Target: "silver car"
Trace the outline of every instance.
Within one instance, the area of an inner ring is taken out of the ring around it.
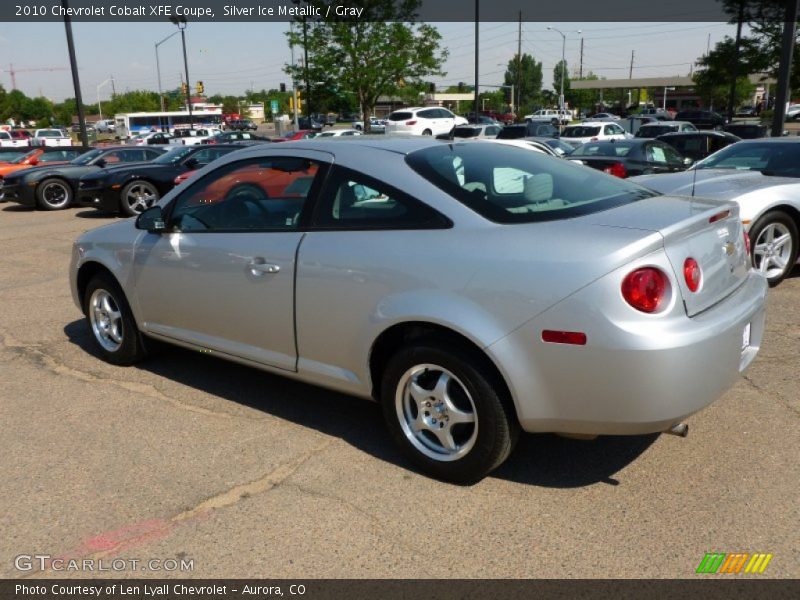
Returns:
[[[761,343],[767,286],[764,277],[750,268],[737,206],[727,202],[667,197],[614,177],[536,152],[494,143],[443,143],[424,138],[313,140],[250,147],[218,159],[137,218],[86,232],[75,242],[70,270],[73,299],[84,313],[100,354],[111,363],[129,365],[145,357],[151,337],[382,403],[389,433],[418,467],[433,476],[461,483],[476,481],[507,459],[521,431],[584,434],[639,434],[669,430],[719,397],[753,361]]]
[[[743,140],[719,150],[694,166],[691,170],[677,174],[649,175],[632,178],[636,182],[662,193],[698,196],[736,202],[740,208],[740,215],[752,246],[754,266],[764,274],[771,285],[777,285],[792,271],[800,255],[800,139],[794,138]]]

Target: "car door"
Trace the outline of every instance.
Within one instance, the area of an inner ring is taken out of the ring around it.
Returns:
[[[292,156],[276,153],[226,163],[199,178],[174,198],[165,211],[167,231],[161,234],[144,233],[136,245],[134,265],[136,300],[143,330],[149,333],[261,364],[292,371],[296,370],[294,305],[295,259],[298,247],[305,233],[300,229],[301,216],[307,210],[330,160],[328,153],[297,150]]]

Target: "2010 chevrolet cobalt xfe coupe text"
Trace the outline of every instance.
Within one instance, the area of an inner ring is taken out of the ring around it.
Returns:
[[[144,357],[151,337],[381,402],[390,434],[419,468],[434,476],[459,483],[476,482],[509,456],[520,431],[586,434],[636,434],[665,431],[718,398],[758,354],[764,325],[765,277],[752,270],[736,203],[669,197],[567,161],[499,144],[443,143],[424,138],[307,141],[250,147],[219,158],[134,220],[118,222],[84,234],[74,243],[70,285],[104,359],[127,366]]]

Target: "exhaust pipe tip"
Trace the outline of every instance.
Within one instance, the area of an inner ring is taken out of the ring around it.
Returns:
[[[688,437],[689,426],[685,423],[679,423],[674,425],[664,432],[665,433],[673,435],[684,438]]]

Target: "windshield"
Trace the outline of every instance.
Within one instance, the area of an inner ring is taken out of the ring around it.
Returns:
[[[789,177],[800,177],[800,142],[763,142],[745,143],[741,142],[728,146],[696,164],[695,169],[726,169],[759,171],[765,175],[769,175]]]
[[[484,217],[497,223],[526,223],[571,218],[605,210],[657,195],[653,192],[637,185],[567,161],[519,148],[497,144],[456,143],[426,148],[409,154],[406,159],[408,165],[422,176],[457,200]]]
[[[155,164],[175,164],[179,162],[197,149],[192,146],[179,146],[163,154],[151,162]]]
[[[561,135],[568,138],[575,138],[590,137],[598,135],[601,131],[599,126],[592,127],[588,126],[575,126],[565,128]]]
[[[456,127],[453,133],[454,137],[459,138],[467,138],[478,137],[481,132],[481,127]]]
[[[105,151],[102,149],[93,149],[83,154],[77,158],[71,161],[71,164],[76,165],[85,165],[89,163],[103,153]]]
[[[11,164],[20,164],[26,160],[28,158],[34,156],[37,152],[37,150],[34,150],[23,154],[17,158],[11,161],[10,160]]]

